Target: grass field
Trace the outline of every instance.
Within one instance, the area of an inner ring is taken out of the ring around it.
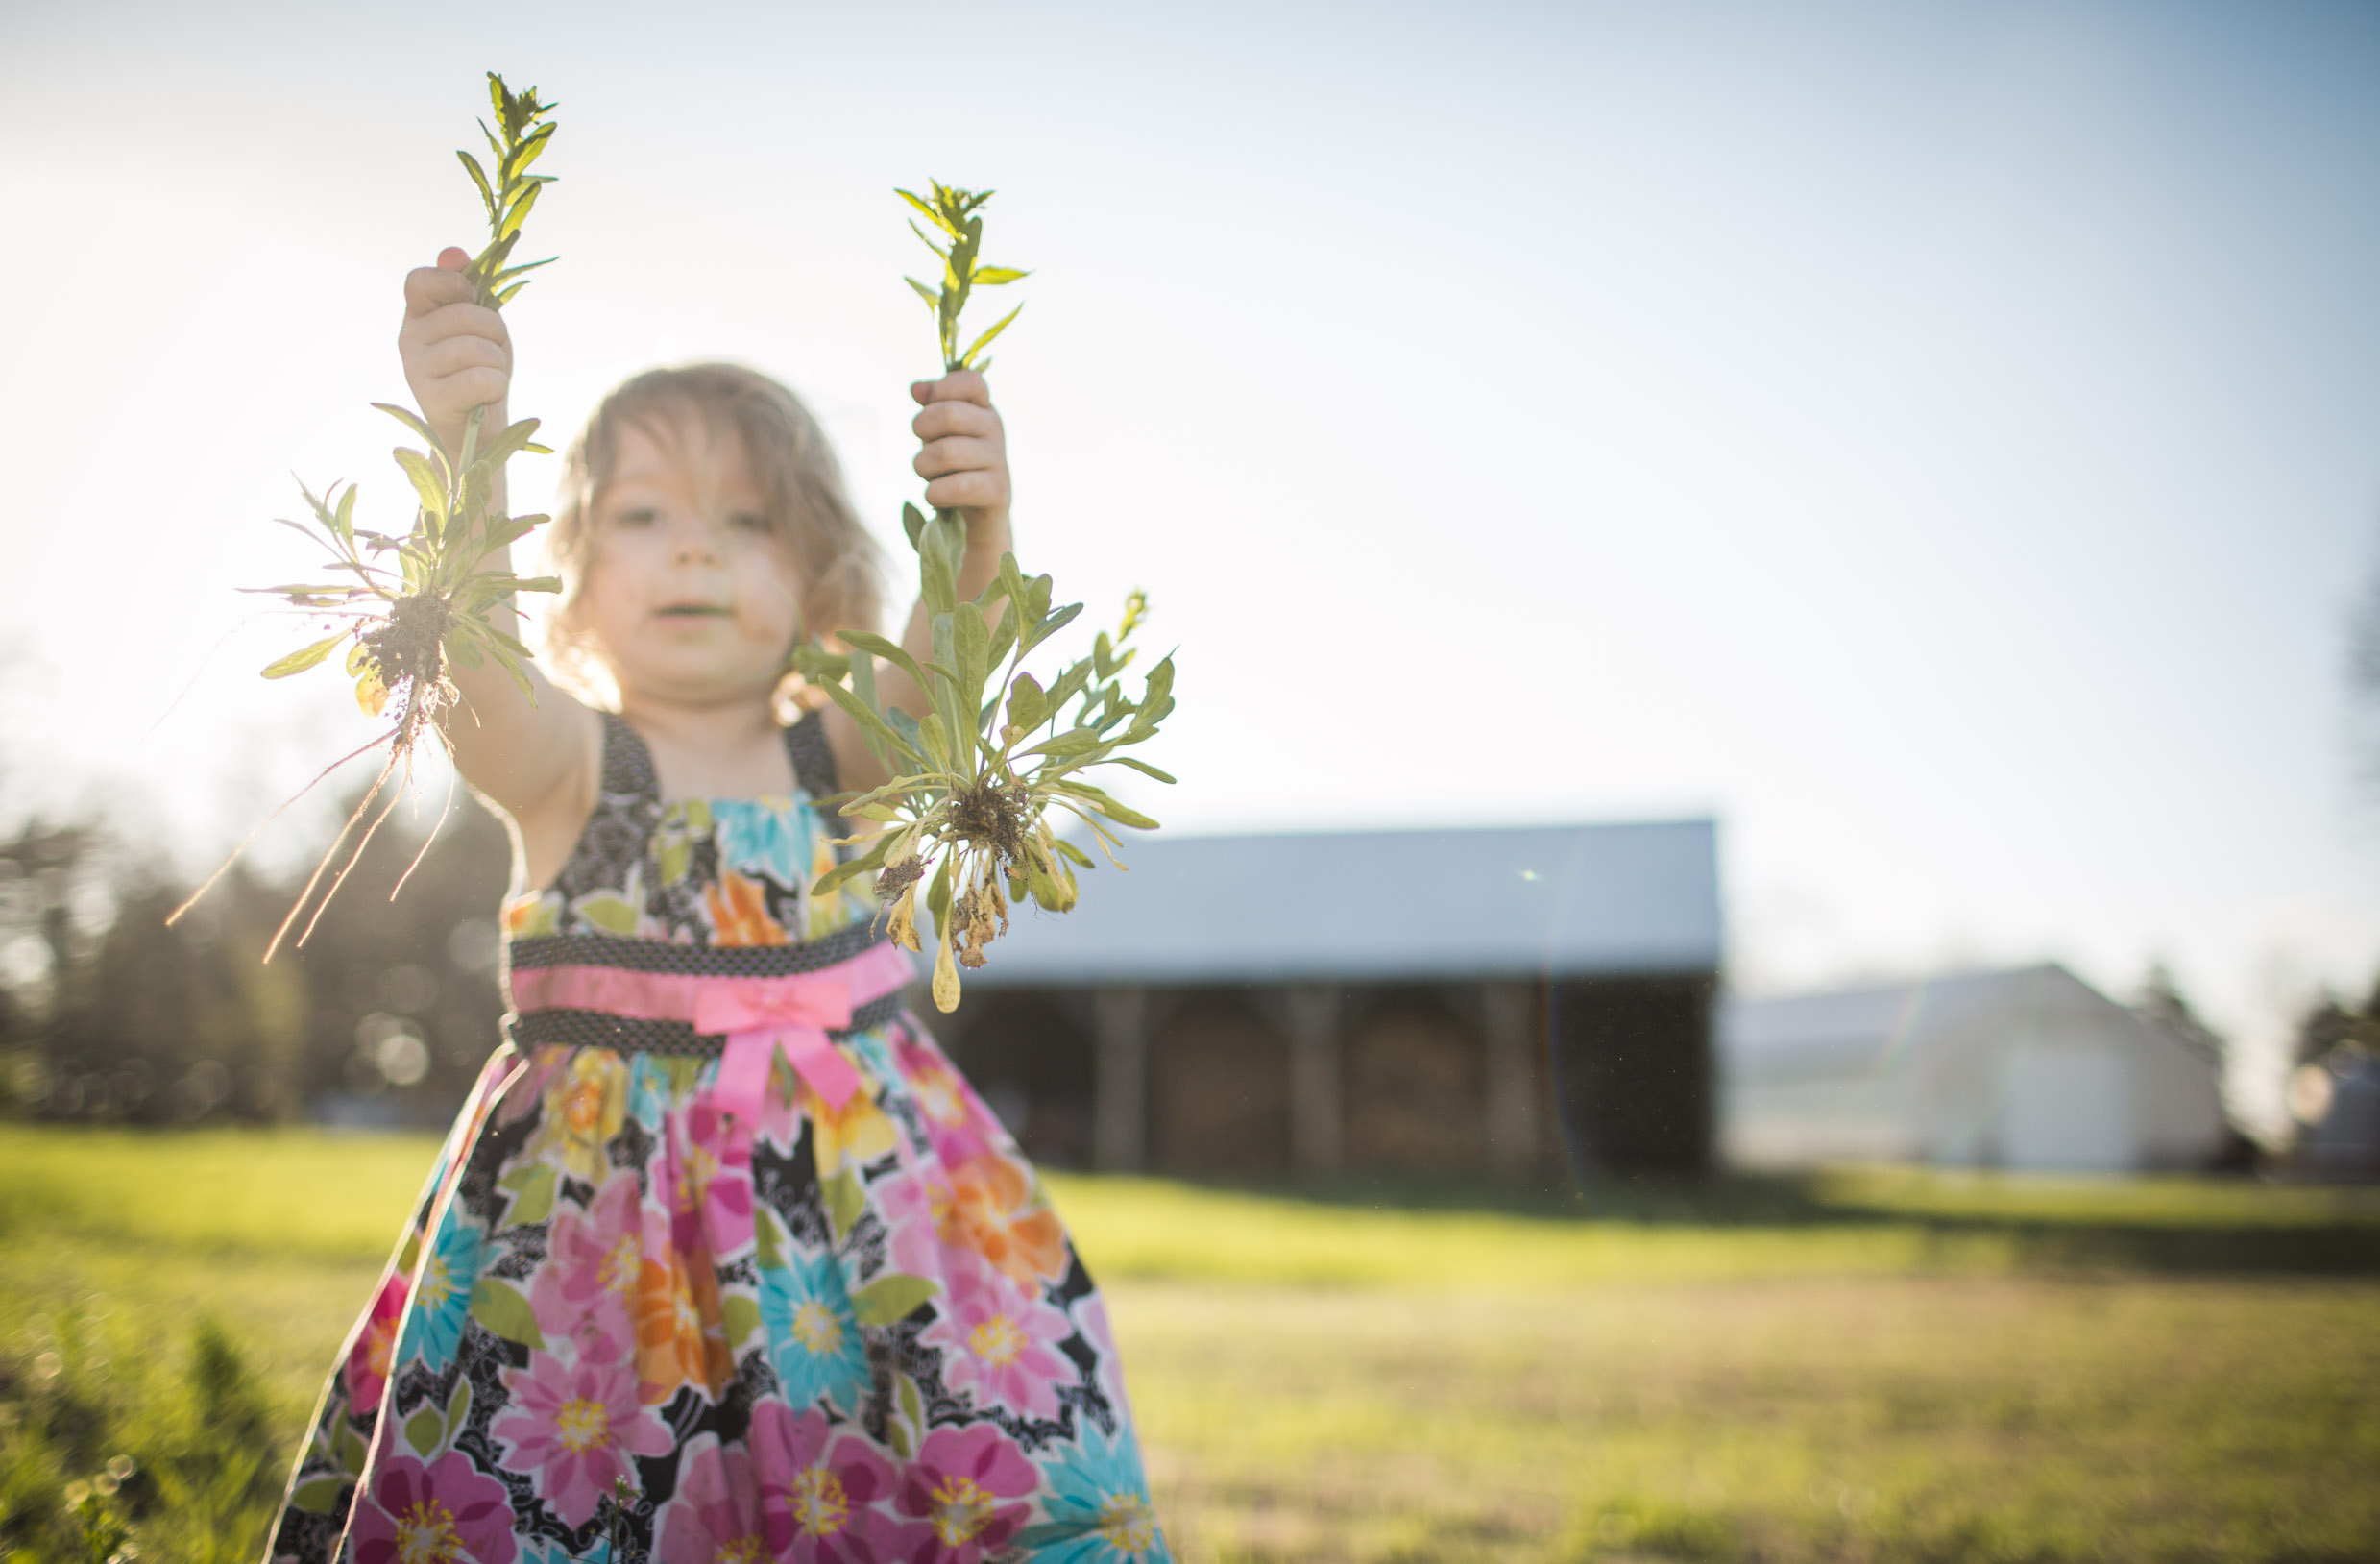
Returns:
[[[2371,1192],[2174,1180],[2042,1182],[1864,1172],[1805,1183],[1597,1189],[1591,1200],[1352,1183],[1261,1191],[1146,1180],[1052,1178],[1056,1197],[1112,1299],[1161,1511],[1186,1559],[2370,1560],[2380,1550],[2380,1203]],[[94,1471],[119,1442],[159,1471],[187,1460],[194,1428],[253,1414],[277,1470],[435,1149],[427,1139],[215,1133],[167,1137],[0,1128],[0,1529],[12,1503],[58,1503],[29,1473]],[[189,1466],[215,1486],[216,1522],[141,1536],[141,1560],[248,1557],[262,1476]],[[216,1406],[186,1370],[195,1321],[211,1315],[255,1370],[254,1409]],[[40,1408],[72,1395],[90,1436],[30,1452]]]

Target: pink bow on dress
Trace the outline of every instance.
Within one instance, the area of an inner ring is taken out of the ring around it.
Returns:
[[[840,972],[830,970],[778,979],[705,984],[695,990],[692,1022],[698,1034],[725,1034],[724,1049],[711,1097],[748,1127],[759,1121],[774,1059],[781,1047],[789,1064],[831,1110],[839,1111],[861,1087],[859,1072],[828,1036],[828,1029],[848,1028],[853,1009],[849,983]]]
[[[646,972],[610,966],[568,965],[516,970],[509,979],[514,1004],[522,1014],[548,1010],[577,1010],[626,1017],[691,1022],[698,1034],[725,1036],[722,1059],[709,1096],[719,1108],[734,1114],[747,1133],[759,1121],[775,1056],[780,1052],[828,1108],[840,1111],[861,1087],[861,1075],[827,1032],[849,1027],[855,1008],[894,993],[913,979],[913,970],[898,946],[886,941],[821,970],[772,978],[717,977]]]

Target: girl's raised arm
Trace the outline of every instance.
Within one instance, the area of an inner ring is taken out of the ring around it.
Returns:
[[[446,735],[464,778],[521,823],[533,865],[546,855],[538,850],[546,820],[572,836],[592,806],[600,770],[601,722],[592,711],[554,687],[531,661],[523,666],[536,698],[525,697],[504,671],[489,661],[476,669],[448,668],[462,698],[443,719]],[[502,315],[474,302],[474,289],[462,273],[470,258],[460,248],[442,252],[436,266],[414,269],[405,279],[405,316],[398,342],[406,377],[422,416],[450,454],[459,452],[471,410],[486,406],[482,428],[503,429],[513,353]],[[508,620],[497,627],[517,634],[519,616],[507,600],[490,611]],[[509,571],[509,545],[482,561],[481,570]],[[505,501],[500,481],[493,503],[500,513]]]

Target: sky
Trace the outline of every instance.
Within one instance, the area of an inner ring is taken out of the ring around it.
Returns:
[[[923,259],[890,189],[928,179],[990,187],[988,256],[1033,271],[991,378],[1009,428],[1020,557],[1102,616],[1140,585],[1180,664],[1179,711],[1152,755],[1183,780],[1129,796],[1188,832],[1714,817],[1720,823],[1732,982],[1768,991],[1870,976],[2055,959],[2122,997],[2159,961],[2238,1046],[2237,1102],[2269,1124],[2291,1021],[2324,986],[2361,991],[2380,966],[2380,794],[2359,784],[2345,658],[2351,611],[2380,570],[2379,11],[2349,4],[1661,5],[653,7],[0,6],[0,294],[13,303],[1,358],[0,799],[15,810],[102,810],[195,869],[368,730],[332,675],[265,686],[254,674],[298,634],[233,592],[304,574],[293,480],[361,479],[364,514],[401,525],[391,425],[365,404],[404,396],[394,346],[403,271],[474,235],[477,202],[456,164],[490,67],[561,103],[527,249],[562,257],[507,311],[519,349],[513,408],[567,435],[611,383],[651,364],[727,356],[781,376],[828,426],[863,515],[893,545],[911,477],[906,382],[933,368],[929,318],[897,278]],[[524,458],[515,495],[549,495],[556,464]]]

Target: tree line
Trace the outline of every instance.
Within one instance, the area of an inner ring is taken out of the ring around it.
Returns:
[[[510,849],[504,826],[484,807],[461,794],[395,901],[388,895],[423,844],[392,816],[303,948],[259,960],[304,879],[236,868],[175,926],[165,920],[192,888],[158,867],[158,859],[94,823],[22,822],[0,843],[0,1108],[23,1116],[154,1125],[229,1120],[266,1123],[317,1115],[362,1125],[434,1124],[449,1112],[499,1039],[497,911],[506,886]]]

